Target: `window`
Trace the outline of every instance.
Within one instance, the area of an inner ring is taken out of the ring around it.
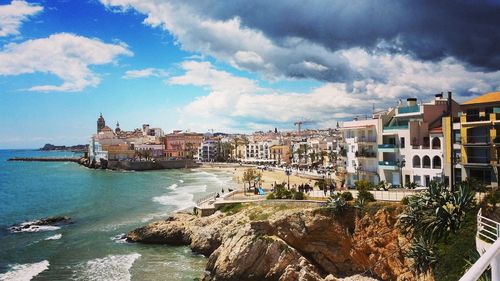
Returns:
[[[413,182],[419,185],[421,185],[421,176],[415,175],[414,174],[413,181]]]
[[[436,169],[441,169],[441,158],[438,156],[434,156],[433,159],[433,168]]]
[[[439,138],[437,137],[436,137],[432,139],[432,149],[441,149],[441,142]]]
[[[431,161],[429,156],[424,156],[423,159],[423,168],[431,168]]]
[[[405,139],[406,138],[402,137],[400,139],[400,148],[405,148]]]
[[[413,158],[413,168],[421,168],[421,161],[419,156],[417,155],[416,154]]]

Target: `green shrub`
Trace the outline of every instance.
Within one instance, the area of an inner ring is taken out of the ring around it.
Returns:
[[[408,203],[403,212],[399,217],[399,226],[404,234],[409,234],[413,237],[413,241],[407,256],[415,259],[414,269],[418,272],[425,272],[432,267],[435,273],[445,273],[441,275],[436,275],[436,280],[458,280],[458,278],[445,277],[450,268],[460,263],[456,261],[458,255],[463,260],[462,256],[464,248],[458,246],[463,244],[461,237],[459,237],[459,230],[469,214],[474,208],[474,192],[466,186],[460,186],[459,190],[452,193],[444,184],[436,182],[431,182],[429,187],[426,191],[407,197]],[[474,246],[474,230],[468,230],[464,235],[468,242],[472,235],[472,242],[463,243]],[[451,248],[446,245],[456,243],[455,248]],[[447,239],[452,234],[453,238]],[[474,227],[474,221],[471,226]]]
[[[408,196],[406,196],[402,198],[401,203],[403,205],[408,205],[409,201],[409,200]]]
[[[348,205],[346,201],[343,197],[338,197],[332,196],[328,199],[327,203],[328,209],[329,207],[333,214],[340,215],[343,213],[348,209]]]
[[[375,187],[375,185],[370,182],[369,182],[366,180],[358,180],[360,181],[356,181],[355,184],[356,190],[360,191],[363,190],[373,190]]]
[[[376,201],[373,194],[370,192],[366,190],[361,190],[359,191],[358,192],[358,199],[361,199],[365,201],[366,202],[374,202]]]
[[[343,199],[344,198],[345,201],[352,201],[354,199],[352,193],[348,191],[347,191],[340,193],[340,195]]]
[[[266,198],[269,199],[287,199],[302,200],[306,199],[304,193],[298,191],[292,188],[291,190],[286,189],[284,185],[278,183],[275,187],[273,192],[269,194]]]
[[[226,213],[230,215],[234,214],[240,211],[244,207],[242,203],[232,203],[230,204],[226,204],[220,208],[220,211],[224,213]]]

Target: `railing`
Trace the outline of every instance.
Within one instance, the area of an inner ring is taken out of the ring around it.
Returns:
[[[490,164],[491,159],[490,157],[480,156],[468,156],[467,159],[467,163],[470,164]]]
[[[408,124],[404,125],[392,125],[384,127],[384,130],[393,130],[404,129],[408,129]]]
[[[398,164],[394,161],[379,161],[379,165],[386,166],[395,166]]]
[[[477,215],[477,237],[484,241],[488,242],[489,243],[494,243],[500,236],[500,223],[490,219],[483,216],[482,215],[482,209],[480,209]]]
[[[214,192],[213,192],[201,198],[196,201],[196,206],[199,206],[211,200],[215,200],[216,193]]]
[[[370,143],[378,141],[376,140],[376,136],[369,136],[367,137],[355,137],[355,142],[363,143],[364,142],[370,142]]]
[[[465,144],[489,144],[490,142],[490,137],[486,135],[482,135],[480,136],[470,136],[462,137],[462,143]]]
[[[394,144],[380,144],[379,143],[378,148],[383,148],[381,149],[386,148],[396,148],[396,145]]]
[[[490,118],[489,114],[484,115],[486,116],[482,116],[475,114],[473,115],[466,115],[466,122],[473,122],[484,121],[488,121],[490,120],[489,116]]]
[[[416,105],[412,106],[402,107],[398,108],[398,114],[402,114],[409,113],[419,112],[420,111],[420,107],[419,105]]]
[[[500,281],[500,239],[498,239],[500,235],[500,224],[492,220],[482,216],[482,210],[480,209],[477,215],[477,238],[488,243],[493,243],[472,266],[462,277],[459,281],[474,281],[478,280],[488,267],[491,266],[491,281]]]

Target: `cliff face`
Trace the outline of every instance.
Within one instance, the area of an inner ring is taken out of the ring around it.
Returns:
[[[403,257],[403,250],[406,246],[406,241],[395,226],[398,208],[382,208],[373,215],[366,214],[361,218],[356,218],[355,210],[350,210],[341,216],[335,216],[324,210],[311,210],[297,209],[283,210],[279,208],[248,207],[233,215],[228,215],[218,212],[212,216],[201,218],[186,214],[177,214],[165,221],[156,222],[130,232],[128,236],[129,241],[178,245],[189,245],[193,251],[209,256],[206,269],[211,273],[204,280],[344,280],[335,278],[361,274],[370,275],[381,280],[416,280],[410,269],[410,262]],[[357,277],[349,280],[373,280],[366,277]]]

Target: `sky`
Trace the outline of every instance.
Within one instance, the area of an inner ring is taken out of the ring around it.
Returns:
[[[308,127],[333,128],[337,122],[371,114],[373,108],[384,109],[412,96],[427,102],[437,93],[451,91],[458,102],[492,91],[500,91],[500,1],[377,1],[373,0],[313,1],[281,0],[228,1],[216,0],[195,1],[177,0],[48,0],[44,1],[0,0],[0,148],[37,148],[46,143],[71,145],[85,143],[96,129],[96,120],[101,112],[111,129],[118,121],[122,129],[131,130],[145,123],[162,128],[167,132],[176,129],[204,132],[212,130],[233,133],[247,133],[257,130],[293,130],[295,120],[310,120]]]

